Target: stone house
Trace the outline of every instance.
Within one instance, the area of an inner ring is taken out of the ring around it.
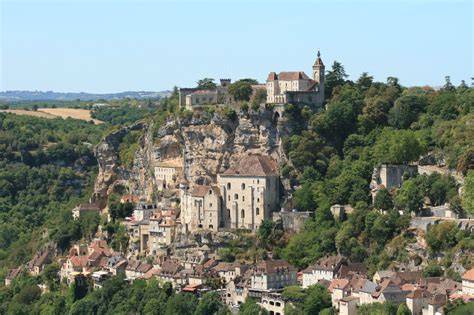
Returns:
[[[180,273],[183,268],[179,262],[175,259],[166,259],[163,263],[161,267],[161,270],[156,274],[156,278],[164,282],[170,282],[174,288],[177,287],[180,281]]]
[[[200,229],[205,229],[217,231],[221,223],[221,217],[220,213],[221,209],[221,202],[220,191],[216,186],[200,185],[195,185],[191,191],[184,194],[182,198],[183,216],[183,223],[192,231]]]
[[[251,278],[251,289],[254,290],[266,291],[271,290],[279,290],[284,288],[285,286],[296,285],[297,281],[296,276],[297,271],[295,267],[283,260],[269,260],[271,259],[260,262],[254,269]]]
[[[474,296],[474,268],[472,268],[463,275],[462,280],[462,290],[463,294],[471,295]]]
[[[149,247],[151,253],[154,254],[158,253],[162,247],[172,244],[175,238],[177,222],[176,221],[179,210],[172,208],[166,208],[168,209],[163,209],[154,213],[153,214],[150,219],[149,230]]]
[[[17,267],[19,268],[11,269],[9,270],[5,277],[5,286],[9,286],[16,277],[18,277],[21,272],[21,267]]]
[[[291,103],[300,105],[321,106],[324,102],[324,65],[320,56],[319,50],[313,68],[313,77],[312,79],[303,72],[302,71],[284,72],[277,73],[272,72],[268,75],[266,83],[267,95],[267,103],[272,104],[282,104]]]
[[[125,270],[125,274],[127,278],[128,279],[132,281],[138,278],[143,278],[147,272],[153,268],[153,266],[143,262],[136,260],[138,261],[129,261],[128,265]]]
[[[46,249],[47,250],[42,250],[35,253],[34,257],[28,262],[27,267],[27,268],[31,275],[36,276],[37,276],[43,271],[46,266],[46,265],[51,263],[52,256],[52,252],[50,250]]]
[[[355,296],[346,296],[340,300],[339,307],[339,314],[342,315],[356,315],[357,313],[357,306],[359,302],[359,298]]]
[[[220,79],[220,85],[215,88],[211,90],[207,90],[195,88],[178,88],[178,102],[181,107],[185,107],[187,110],[192,111],[197,108],[200,108],[207,105],[224,104],[229,104],[233,101],[231,96],[228,91],[228,89],[231,83],[231,79]]]
[[[100,209],[98,204],[80,204],[76,206],[76,207],[72,209],[72,215],[74,220],[78,219],[86,214],[96,214],[100,215],[101,214]]]
[[[303,288],[306,288],[312,285],[316,284],[321,280],[325,280],[330,281],[337,277],[337,273],[343,264],[347,264],[347,259],[342,256],[339,255],[335,256],[326,256],[321,258],[314,264],[308,267],[302,271],[303,275]]]
[[[267,310],[269,314],[274,315],[282,315],[284,314],[285,302],[282,297],[280,293],[263,293],[261,299],[261,300],[258,304],[262,307]]]
[[[236,262],[232,263],[224,262],[219,262],[219,263],[211,269],[216,272],[217,272],[218,275],[227,283],[233,280],[238,277],[242,276],[249,268],[249,266],[241,264]]]
[[[154,169],[155,181],[158,190],[172,189],[175,188],[179,174],[182,172],[182,159],[168,159],[160,161],[156,164]]]

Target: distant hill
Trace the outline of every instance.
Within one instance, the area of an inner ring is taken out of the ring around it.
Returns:
[[[171,94],[171,91],[151,92],[153,91],[129,91],[117,93],[99,94],[81,92],[79,93],[68,93],[48,91],[45,92],[41,91],[0,91],[0,102],[41,101],[77,101],[75,100],[87,101],[108,100],[129,98],[136,99],[162,98]]]

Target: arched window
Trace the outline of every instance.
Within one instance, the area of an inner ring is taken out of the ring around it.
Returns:
[[[238,194],[234,194],[234,200],[238,200],[239,196],[238,198]]]
[[[259,208],[257,206],[256,211],[256,215],[259,215]]]
[[[212,189],[209,190],[209,195],[213,194],[212,193]]]
[[[227,189],[231,189],[231,183],[227,183]]]
[[[245,190],[245,183],[242,183],[241,185],[241,189],[244,190]]]
[[[242,219],[245,218],[245,212],[243,208],[241,211],[241,217]]]
[[[227,217],[230,218],[231,217],[230,210],[231,209],[227,209]]]

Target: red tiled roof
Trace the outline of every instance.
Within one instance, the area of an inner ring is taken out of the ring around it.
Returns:
[[[474,268],[471,269],[464,274],[462,278],[463,280],[474,281]]]
[[[265,155],[251,155],[242,158],[239,160],[222,174],[226,175],[247,176],[274,176],[278,175],[278,167],[276,162],[269,157]]]
[[[256,270],[257,268],[257,273],[274,273],[282,271],[296,271],[296,269],[292,265],[287,262],[283,260],[265,260],[258,264]]]
[[[88,262],[88,256],[84,255],[85,256],[74,256],[70,258],[71,264],[72,262],[73,267],[77,268],[81,267],[86,267]]]
[[[209,191],[213,191],[213,193],[219,195],[219,190],[216,188],[218,187],[203,185],[195,185],[192,192],[192,196],[199,197],[203,197],[208,194],[209,194]]]
[[[268,76],[267,80],[271,81],[274,80],[290,81],[293,80],[310,80],[310,78],[302,71],[293,71],[289,72],[281,72],[277,75],[275,72],[271,72]]]

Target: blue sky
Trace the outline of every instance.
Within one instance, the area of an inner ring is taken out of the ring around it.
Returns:
[[[382,82],[389,76],[399,77],[403,85],[442,85],[447,74],[456,85],[463,79],[470,83],[473,72],[473,1],[265,1],[125,1],[121,0],[67,1],[0,0],[1,19],[0,30],[0,90],[16,90],[20,89],[102,93],[129,90],[163,90],[178,86],[194,86],[196,81],[203,77],[239,79],[249,77],[264,81],[269,71],[302,70],[309,74],[318,48],[328,69],[335,59],[343,64],[351,79],[356,79],[364,70]]]

